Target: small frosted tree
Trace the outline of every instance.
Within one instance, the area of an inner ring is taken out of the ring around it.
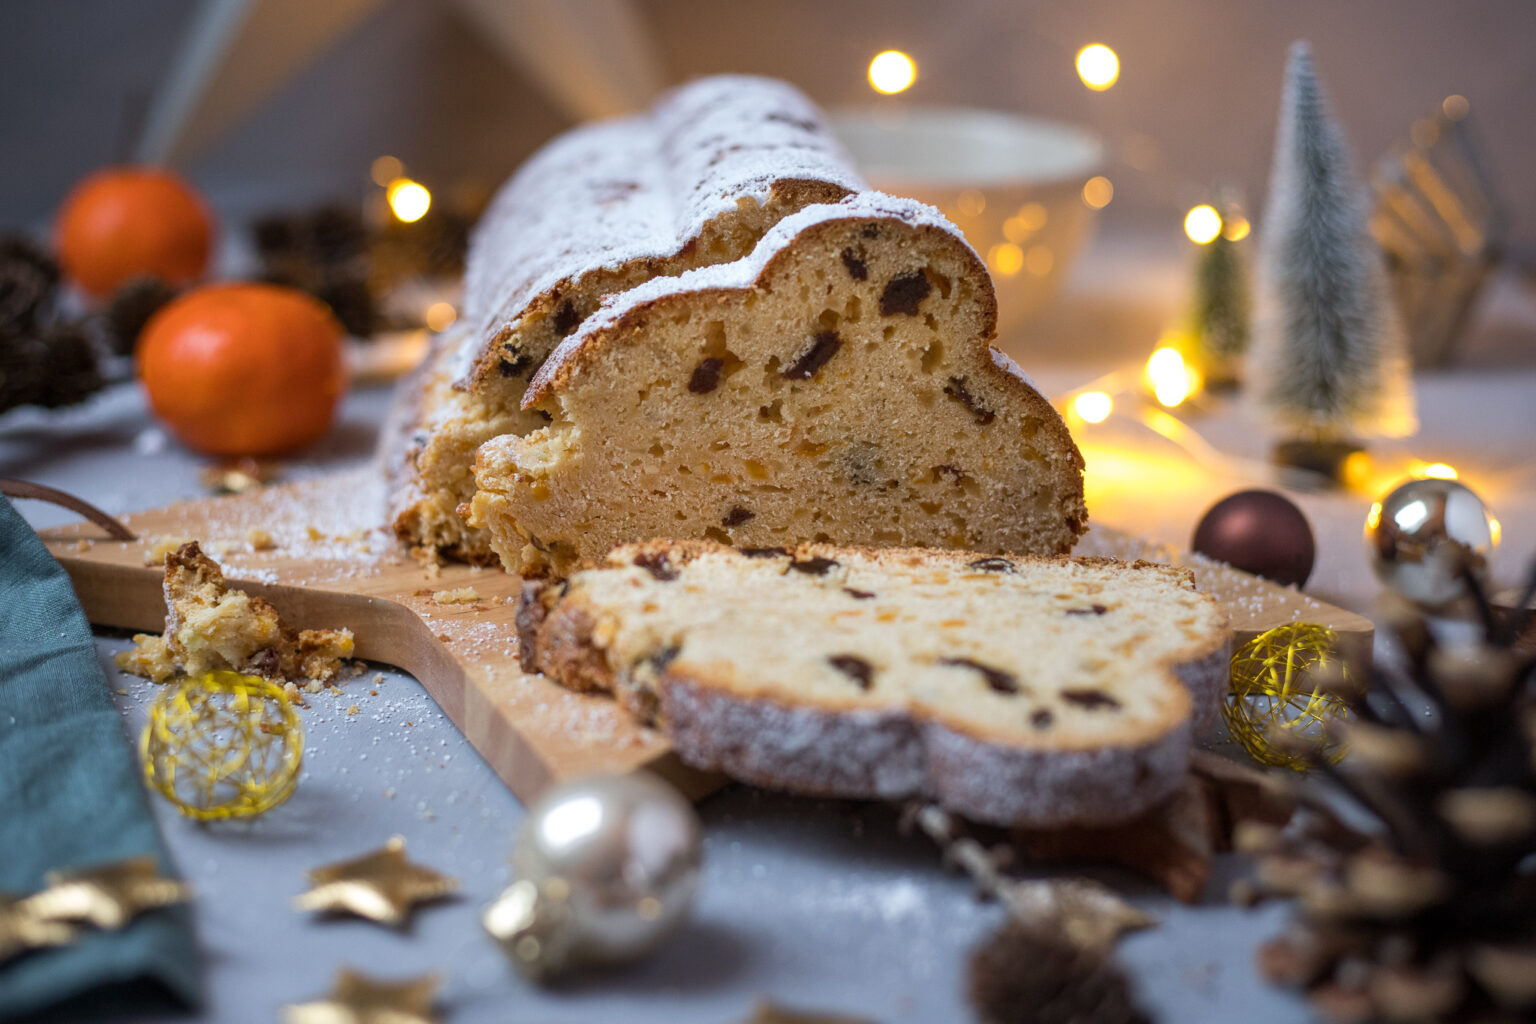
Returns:
[[[1219,233],[1211,242],[1201,248],[1196,268],[1195,293],[1190,325],[1196,344],[1196,356],[1210,388],[1229,388],[1238,384],[1239,364],[1249,345],[1251,330],[1250,291],[1246,267],[1236,243]]]
[[[1255,325],[1253,386],[1264,403],[1296,440],[1331,444],[1373,434],[1402,434],[1413,430],[1404,341],[1387,286],[1380,251],[1368,230],[1366,193],[1354,174],[1344,134],[1330,113],[1307,44],[1297,41],[1290,50],[1265,216],[1261,225],[1259,277],[1261,314]]]

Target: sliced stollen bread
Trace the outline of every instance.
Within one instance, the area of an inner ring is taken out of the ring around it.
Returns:
[[[477,446],[496,435],[527,433],[547,421],[539,412],[519,408],[526,386],[552,349],[597,307],[601,298],[657,277],[743,257],[778,219],[809,204],[831,202],[865,187],[813,103],[787,83],[749,76],[714,76],[678,87],[641,114],[579,126],[542,148],[501,188],[474,232],[466,270],[463,328],[438,340],[428,370],[400,387],[396,418],[406,427],[385,438],[390,520],[401,539],[424,556],[444,555],[478,562],[495,561],[484,534],[465,525],[457,509],[473,495],[472,463]]]
[[[820,795],[887,798],[928,797],[981,822],[1038,826],[1108,823],[1136,816],[1181,785],[1195,730],[1214,720],[1227,685],[1230,633],[1224,610],[1196,589],[1189,571],[1153,563],[1090,559],[990,556],[972,552],[830,547],[735,549],[707,542],[654,541],[617,548],[597,567],[564,580],[526,582],[517,616],[522,665],[576,689],[612,691],[630,710],[664,729],[684,762],[761,785]]]
[[[480,447],[470,522],[488,529],[493,547],[512,572],[564,574],[599,559],[613,545],[657,537],[708,539],[740,546],[790,545],[802,542],[974,549],[990,553],[1066,554],[1086,527],[1081,457],[1060,416],[1010,360],[991,348],[997,309],[989,276],[972,249],[937,209],[867,191],[833,204],[811,206],[780,221],[746,259],[649,282],[611,299],[556,349],[531,383],[523,405],[550,418],[548,425],[524,436],[502,436]]]

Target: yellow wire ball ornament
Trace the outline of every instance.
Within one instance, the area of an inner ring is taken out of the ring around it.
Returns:
[[[1329,664],[1342,675],[1346,668],[1335,652],[1336,633],[1326,626],[1302,622],[1278,626],[1256,636],[1237,651],[1231,661],[1231,687],[1221,710],[1230,734],[1261,764],[1306,771],[1309,753],[1316,752],[1334,764],[1343,758],[1346,750],[1330,731],[1331,723],[1348,717],[1347,703],[1336,694],[1318,689],[1311,677],[1316,669]]]
[[[216,671],[170,684],[152,705],[140,743],[146,781],[185,815],[199,821],[252,818],[285,802],[296,788],[304,750],[304,727],[280,686],[259,677],[227,671]]]

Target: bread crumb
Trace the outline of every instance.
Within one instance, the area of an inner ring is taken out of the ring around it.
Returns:
[[[160,535],[151,539],[149,549],[145,552],[143,561],[146,566],[158,566],[163,565],[167,554],[177,550],[194,539],[193,538],[179,535]]]
[[[359,705],[351,705],[346,709],[346,714],[350,716],[359,714],[360,710]]]
[[[264,551],[273,549],[276,545],[275,539],[268,530],[258,527],[253,527],[246,532],[245,539],[252,551]]]
[[[381,672],[377,672],[374,676],[372,681],[376,684],[382,684],[385,680],[385,675]]]
[[[434,603],[441,605],[471,604],[480,601],[480,595],[472,585],[460,588],[438,591],[433,594]]]
[[[89,550],[91,546],[89,542],[83,538],[74,542],[73,549],[77,552],[85,552]]]
[[[307,536],[310,541],[319,541],[325,539],[325,535],[313,526],[310,525],[305,527]]]

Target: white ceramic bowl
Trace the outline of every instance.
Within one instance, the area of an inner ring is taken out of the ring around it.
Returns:
[[[877,189],[933,204],[955,223],[988,264],[998,296],[1000,334],[1020,326],[1047,303],[1091,233],[1095,211],[1083,200],[1083,185],[1098,173],[1103,161],[1103,142],[1086,129],[1035,118],[971,108],[896,107],[842,111],[833,114],[832,125],[866,179]]]

